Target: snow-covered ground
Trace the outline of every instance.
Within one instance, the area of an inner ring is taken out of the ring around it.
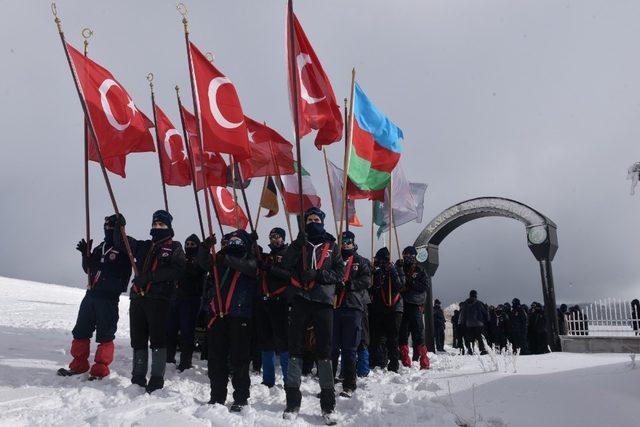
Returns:
[[[279,426],[286,425],[321,425],[318,400],[313,396],[320,390],[315,380],[309,377],[303,381],[303,404],[300,417],[294,422],[283,421],[281,417],[285,399],[281,384],[270,390],[261,385],[259,376],[252,376],[251,405],[240,414],[230,414],[226,407],[201,404],[208,399],[209,389],[205,363],[198,360],[196,368],[179,375],[172,364],[167,370],[165,389],[150,395],[130,383],[131,351],[128,340],[128,299],[122,296],[120,306],[120,319],[112,375],[106,380],[90,382],[81,377],[63,378],[56,376],[55,371],[69,362],[68,350],[78,305],[84,293],[81,289],[25,281],[0,277],[0,425],[40,425],[178,425],[182,427],[204,425],[226,426],[231,425]],[[357,394],[351,399],[337,398],[337,407],[341,424],[365,426],[459,425],[498,426],[612,426],[637,425],[640,396],[640,368],[633,369],[628,355],[610,354],[591,355],[556,353],[542,356],[506,357],[433,355],[430,371],[402,368],[399,374],[375,371],[366,379],[359,380]]]

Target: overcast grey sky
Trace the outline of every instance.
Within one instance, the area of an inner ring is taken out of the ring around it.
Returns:
[[[369,97],[405,131],[403,163],[409,180],[428,183],[424,224],[456,202],[479,196],[500,196],[520,200],[556,221],[560,248],[554,262],[557,301],[584,301],[607,296],[640,297],[640,197],[631,197],[625,169],[640,157],[640,1],[569,1],[333,0],[297,0],[295,10],[341,101],[348,93],[352,66]],[[0,30],[0,125],[3,131],[0,159],[0,275],[75,286],[84,284],[79,255],[73,248],[84,232],[82,148],[82,114],[47,1],[0,1],[3,20]],[[96,2],[58,1],[58,8],[69,42],[81,47],[80,29],[89,25],[94,31],[89,55],[110,70],[127,89],[139,108],[151,115],[146,73],[154,72],[157,102],[179,125],[173,86],[189,87],[182,26],[173,0]],[[217,66],[234,81],[247,115],[265,121],[290,139],[292,131],[287,95],[284,34],[285,0],[189,1],[191,39],[204,51],[214,51]],[[440,246],[440,267],[434,279],[434,295],[447,303],[459,301],[474,287],[487,302],[500,302],[519,295],[524,301],[542,300],[538,267],[526,244],[524,227],[512,219],[494,218],[472,221],[451,234]],[[156,156],[148,153],[129,156],[126,181],[111,175],[117,200],[128,221],[127,233],[140,239],[148,236],[152,212],[163,204]],[[198,229],[191,189],[168,187],[169,199],[179,240]],[[112,212],[97,164],[91,164],[92,234],[101,236],[102,217]],[[309,136],[303,140],[303,165],[312,173],[326,210],[330,210],[323,160]],[[365,228],[356,232],[362,254],[369,255],[370,204],[361,201],[357,206]],[[403,246],[412,243],[422,226],[412,223],[399,228]],[[256,207],[262,182],[260,178],[248,190],[252,207]],[[285,218],[260,220],[261,237]],[[329,148],[330,159],[341,162],[342,142]]]

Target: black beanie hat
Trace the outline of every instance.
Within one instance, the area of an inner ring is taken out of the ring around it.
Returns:
[[[477,291],[475,290],[471,290],[469,294],[470,297],[473,298],[477,298]]]
[[[390,260],[390,253],[389,251],[385,246],[377,251],[375,255],[375,259],[380,260],[386,260],[386,261]]]
[[[279,227],[276,227],[272,229],[269,234],[276,234],[284,240],[285,238],[286,240],[286,234],[285,230]]]
[[[412,255],[416,256],[417,255],[417,251],[415,247],[411,246],[407,246],[403,251],[402,253],[403,255],[407,254],[408,255]]]
[[[310,207],[304,214],[304,218],[305,222],[310,215],[317,215],[320,219],[323,224],[324,224],[325,214],[320,208],[314,207]]]
[[[166,225],[170,228],[172,228],[172,222],[173,218],[171,214],[168,212],[164,210],[158,210],[153,214],[152,218],[152,222],[158,221],[161,222]]]
[[[194,242],[198,245],[200,245],[201,242],[199,238],[196,234],[192,234],[186,238],[185,243],[190,241]]]
[[[105,225],[107,225],[111,227],[114,227],[118,216],[120,217],[120,222],[122,225],[126,224],[125,217],[121,214],[114,214],[107,217],[105,217]]]

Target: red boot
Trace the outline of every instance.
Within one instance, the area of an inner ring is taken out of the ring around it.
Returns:
[[[425,370],[430,368],[430,363],[427,352],[427,348],[424,344],[419,346],[419,350],[420,356],[419,360],[420,362],[420,368],[421,370]]]
[[[69,365],[69,370],[75,373],[83,373],[89,370],[90,341],[89,339],[88,339],[74,339],[72,342],[70,353],[73,359]]]
[[[111,342],[102,343],[98,345],[95,356],[95,362],[90,371],[90,376],[98,378],[104,378],[110,374],[109,366],[112,362],[114,357],[114,346],[113,341],[109,341]]]
[[[400,358],[403,365],[403,366],[407,367],[411,367],[412,362],[410,357],[409,354],[409,346],[407,345],[401,345],[399,348],[400,354]]]

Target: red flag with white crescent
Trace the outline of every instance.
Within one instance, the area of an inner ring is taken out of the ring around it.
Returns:
[[[67,43],[66,47],[70,55],[73,68],[79,80],[81,91],[87,106],[89,119],[94,129],[102,155],[105,160],[115,157],[120,157],[116,162],[120,166],[116,169],[124,174],[124,156],[132,152],[144,152],[155,151],[152,135],[149,131],[149,119],[139,111],[124,88],[109,71],[87,57]],[[97,154],[93,156],[97,161]]]
[[[315,140],[315,145],[319,149],[323,146],[341,140],[343,133],[343,119],[334,94],[330,81],[300,24],[295,14],[287,14],[287,44],[290,99],[290,105],[292,113],[297,107],[299,122],[299,134],[301,138],[313,129],[318,130]],[[294,37],[290,38],[291,20],[293,18],[293,25]],[[294,99],[294,84],[297,89],[298,99]],[[294,57],[295,64],[290,63]],[[293,55],[290,53],[293,48]]]
[[[239,163],[242,169],[242,174],[244,179],[255,177],[268,176],[287,175],[295,173],[293,164],[294,160],[292,144],[270,127],[253,120],[245,116],[251,148],[251,157]]]
[[[189,145],[193,157],[196,181],[196,187],[197,191],[203,190],[204,186],[201,172],[204,166],[204,172],[206,176],[207,184],[212,185],[226,185],[227,170],[227,166],[223,159],[218,153],[205,150],[204,160],[201,154],[200,142],[197,133],[197,122],[195,116],[182,106],[181,111],[189,141]]]
[[[210,189],[213,201],[217,210],[220,224],[240,229],[246,229],[248,222],[247,217],[242,209],[234,200],[232,195],[226,187],[218,186],[211,186]]]
[[[166,185],[179,186],[186,186],[191,184],[191,174],[187,151],[183,143],[183,139],[181,134],[173,125],[169,119],[159,107],[155,106],[156,119],[158,135],[159,139],[158,144],[160,151],[160,156],[162,167],[163,179]]]
[[[245,120],[240,101],[233,83],[212,64],[196,47],[193,43],[189,43],[196,93],[196,100],[200,116],[201,129],[205,151],[209,151],[221,153],[227,153],[235,156],[236,161],[241,161],[251,156]]]

